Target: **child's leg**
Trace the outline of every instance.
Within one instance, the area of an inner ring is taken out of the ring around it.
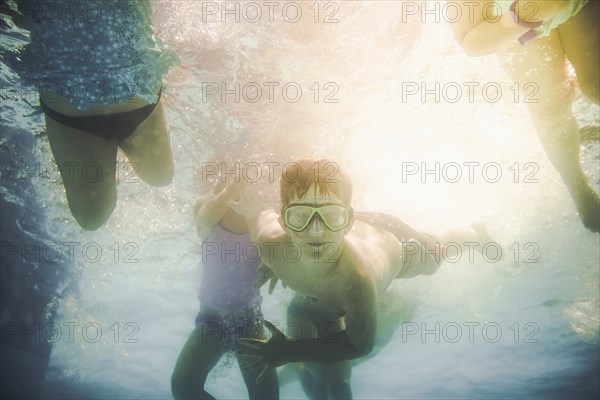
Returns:
[[[275,400],[279,399],[279,384],[276,369],[272,369],[267,372],[259,383],[256,382],[257,377],[262,371],[255,369],[243,367],[243,360],[240,356],[238,360],[240,367],[248,392],[250,400],[260,399],[269,400]]]
[[[247,388],[248,390],[250,400],[260,399],[269,400],[274,400],[279,399],[279,384],[276,369],[272,369],[268,371],[259,383],[255,382],[257,378],[262,371],[258,368],[248,368],[245,364],[248,360],[244,357],[237,357],[241,372]],[[248,338],[260,339],[265,337],[260,332],[253,329],[246,329],[244,337]]]
[[[212,370],[225,351],[224,345],[221,340],[220,329],[215,329],[214,325],[204,324],[194,329],[185,344],[179,356],[172,376],[171,385],[173,397],[177,400],[182,399],[214,399],[214,397],[207,393],[204,389],[204,385],[209,372]]]

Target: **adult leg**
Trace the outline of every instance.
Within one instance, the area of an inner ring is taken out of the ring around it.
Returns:
[[[186,342],[177,360],[171,381],[171,387],[173,396],[176,400],[183,399],[213,399],[215,398],[205,391],[204,387],[208,374],[214,367],[225,351],[220,334],[220,329],[216,329],[212,324],[206,323],[199,327],[195,328]]]
[[[536,39],[523,46],[517,43],[509,48],[500,55],[508,74],[523,88],[529,83],[534,83],[537,91],[530,100],[537,101],[528,103],[531,116],[541,141],[548,157],[558,172],[576,204],[582,221],[587,228],[595,232],[600,229],[600,222],[597,210],[600,203],[600,199],[587,182],[587,178],[580,165],[579,154],[579,128],[571,109],[574,90],[565,73],[565,56],[558,33],[555,29],[549,37]]]
[[[115,169],[115,164],[117,148],[116,144],[85,131],[62,125],[46,115],[46,127],[51,148],[57,165],[60,170],[69,205],[72,214],[82,228],[93,231],[103,225],[110,216],[116,204]]]
[[[598,105],[599,102],[600,67],[599,63],[600,51],[600,26],[597,19],[600,15],[600,1],[596,0],[590,0],[579,13],[568,21],[557,28],[563,48],[569,60],[575,69],[578,82],[584,94],[592,101]]]
[[[170,184],[173,176],[173,159],[169,133],[163,103],[162,96],[158,103],[152,112],[136,129],[129,137],[119,142],[119,146],[124,152],[129,160],[133,165],[139,177],[148,184],[155,186],[165,186]]]

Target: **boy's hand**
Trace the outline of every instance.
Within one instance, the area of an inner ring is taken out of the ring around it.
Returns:
[[[284,348],[287,341],[286,336],[267,320],[264,320],[264,325],[268,328],[271,333],[271,337],[269,340],[261,339],[241,338],[237,340],[240,346],[237,352],[237,356],[248,357],[249,361],[244,363],[244,369],[256,370],[261,371],[256,380],[258,384],[270,369],[286,364],[287,362],[284,355],[286,350]]]
[[[275,274],[267,265],[261,264],[257,271],[257,279],[255,284],[255,288],[259,289],[261,287],[268,281],[270,280],[269,288],[268,290],[268,294],[272,294],[279,278]],[[283,289],[288,286],[282,281]]]

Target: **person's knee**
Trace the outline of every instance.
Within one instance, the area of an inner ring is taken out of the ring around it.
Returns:
[[[94,231],[103,226],[111,215],[116,205],[116,190],[108,190],[108,192],[96,193],[92,193],[87,196],[79,194],[68,194],[69,207],[74,218],[83,229],[90,231]]]
[[[138,173],[141,179],[146,183],[152,186],[159,187],[167,186],[171,184],[174,174],[174,168],[172,162],[167,162],[155,167],[145,167],[144,169],[140,169]]]
[[[594,73],[589,73],[585,74],[578,74],[578,82],[581,89],[585,96],[590,100],[596,104],[599,104],[599,82],[598,75]]]
[[[82,228],[87,231],[94,231],[98,229],[104,225],[110,216],[110,214],[106,215],[98,216],[73,212],[72,214],[77,222],[80,226]]]
[[[572,82],[564,82],[560,87],[552,88],[552,90],[546,90],[549,88],[540,88],[535,92],[533,92],[527,102],[533,118],[547,120],[561,119],[572,112],[571,110],[572,104],[575,94],[575,89]]]

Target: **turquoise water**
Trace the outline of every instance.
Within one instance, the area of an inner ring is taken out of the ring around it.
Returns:
[[[232,160],[250,156],[257,162],[283,162],[294,156],[328,156],[343,165],[353,176],[356,208],[391,212],[419,229],[435,232],[483,221],[505,252],[502,260],[464,257],[446,264],[433,276],[394,282],[385,301],[403,321],[384,350],[354,368],[352,386],[357,399],[524,398],[597,398],[599,387],[599,238],[583,228],[568,195],[543,152],[523,102],[493,56],[470,60],[455,43],[447,23],[430,18],[423,24],[397,2],[318,3],[318,23],[313,2],[301,2],[303,13],[298,22],[288,22],[276,8],[272,23],[265,14],[257,23],[222,21],[202,8],[202,2],[156,2],[155,26],[158,35],[178,52],[183,62],[166,77],[165,99],[175,159],[175,179],[168,188],[152,188],[130,177],[124,155],[119,155],[118,205],[106,226],[95,232],[83,232],[71,218],[61,182],[49,172],[19,179],[3,174],[2,241],[59,246],[61,266],[50,253],[3,258],[3,278],[18,283],[19,294],[9,298],[8,308],[50,318],[61,327],[61,337],[54,337],[47,375],[41,387],[42,398],[170,398],[170,375],[182,345],[192,329],[198,303],[200,245],[189,215],[197,192],[196,167],[224,153]],[[2,162],[23,162],[51,172],[52,159],[36,97],[24,90],[16,74],[1,63]],[[235,361],[226,357],[208,378],[207,389],[218,398],[235,399],[248,397]],[[291,292],[280,288],[272,295],[264,294],[264,313],[269,320],[283,322]],[[600,183],[598,141],[582,142],[582,162],[597,190]],[[579,95],[574,107],[581,126],[599,126],[599,109]],[[14,28],[2,40],[2,51],[27,43],[26,31]],[[453,184],[456,163],[466,175],[465,163],[478,163],[471,183],[465,176]],[[282,399],[305,398],[298,383],[282,387]],[[217,87],[233,88],[240,82],[239,102],[231,95],[208,94]],[[260,190],[268,203],[276,199],[276,186],[261,181]],[[408,95],[411,88],[434,88],[437,81],[439,96]],[[421,173],[440,162],[440,178]],[[479,84],[470,100],[466,89],[474,82]],[[256,86],[262,89],[261,99],[254,103]],[[296,103],[293,90],[300,87],[302,94]],[[71,259],[67,243],[77,243]],[[273,102],[268,99],[268,86],[274,87]],[[16,317],[3,313],[3,323]],[[278,89],[288,84],[287,97]],[[456,101],[457,88],[464,91]]]

